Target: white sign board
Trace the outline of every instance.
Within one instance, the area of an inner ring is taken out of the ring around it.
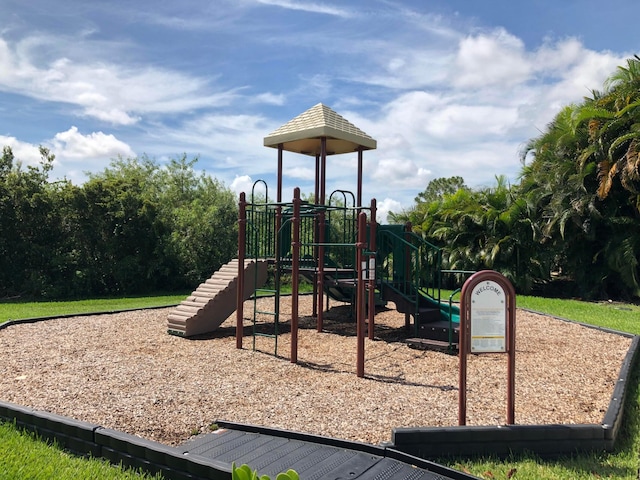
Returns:
[[[470,321],[471,336],[470,347],[471,353],[493,353],[506,351],[506,332],[507,310],[505,290],[497,283],[489,280],[478,283],[471,292]]]

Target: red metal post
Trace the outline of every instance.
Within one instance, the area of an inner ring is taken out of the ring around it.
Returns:
[[[325,206],[326,184],[326,177],[327,149],[326,151],[327,137],[321,137],[321,150],[320,155],[321,159],[320,176],[321,176],[320,183],[320,199],[315,202]]]
[[[362,263],[365,258],[364,251],[366,247],[366,214],[362,211],[358,216],[358,237],[356,245],[357,284],[356,304],[357,332],[357,377],[364,377],[365,343],[364,298],[365,289],[364,284]]]
[[[317,154],[315,158],[315,180],[314,199],[314,203],[317,204],[319,203],[320,187],[320,161],[321,163],[320,157],[321,159],[320,154]]]
[[[317,331],[321,332],[323,328],[324,291],[324,257],[325,247],[322,245],[325,240],[325,213],[323,209],[317,214],[318,222],[318,238],[317,259],[316,263],[317,265],[317,272],[316,277],[317,281],[316,285],[317,295]]]
[[[404,271],[404,275],[403,282],[404,282],[403,289],[407,286],[411,280],[409,273],[411,269],[411,253],[407,245],[405,247]],[[408,232],[409,234],[412,230],[412,226],[411,222],[406,222],[404,230],[405,230],[405,238],[408,242],[409,238]],[[405,327],[408,332],[410,328],[410,313],[405,313]],[[414,319],[415,326],[416,330],[418,324],[417,319]]]
[[[277,203],[276,210],[275,226],[274,239],[274,254],[276,261],[277,268],[276,275],[280,275],[279,266],[281,252],[280,251],[280,229],[282,225],[282,209],[281,205],[282,200],[283,164],[283,144],[278,144],[277,185],[276,201]]]
[[[278,153],[277,176],[277,200],[276,198],[277,203],[282,203],[282,187],[283,165],[283,144],[278,144]]]
[[[368,338],[372,340],[374,339],[375,317],[375,286],[376,282],[375,275],[375,252],[377,247],[376,242],[376,226],[377,228],[376,217],[377,210],[376,203],[376,199],[371,199],[371,213],[369,233],[369,249],[370,253],[368,266],[369,270],[368,281]]]
[[[324,282],[324,248],[323,244],[325,240],[325,213],[323,209],[318,215],[318,245],[316,262],[317,266],[317,306],[318,310],[317,315],[317,331],[321,333],[323,326]],[[316,205],[325,206],[326,184],[326,162],[327,152],[326,147],[327,141],[327,137],[321,137],[320,166],[320,178],[319,182],[320,192],[320,198],[316,200]]]
[[[459,385],[458,408],[458,425],[462,426],[466,425],[466,421],[467,389],[466,385],[467,375],[467,357],[469,349],[469,338],[470,334],[469,330],[470,302],[461,302],[459,332]],[[461,298],[467,298],[463,295],[468,295],[469,283],[466,281],[462,288],[461,294]]]
[[[363,151],[362,147],[358,147],[358,169],[357,176],[358,174],[357,183],[357,207],[362,207],[362,193],[363,171]]]
[[[246,244],[246,196],[244,192],[240,193],[239,207],[238,230],[238,267],[237,284],[236,327],[236,348],[241,349],[243,342],[243,310],[244,298],[243,294],[244,290],[244,264]]]
[[[299,295],[298,281],[299,277],[300,238],[300,190],[297,186],[294,190],[292,228],[293,232],[292,247],[292,306],[291,329],[291,350],[290,359],[291,363],[297,363],[298,337],[298,317]]]
[[[315,158],[315,179],[314,202],[317,205],[319,201],[320,166],[320,156],[318,153]],[[316,317],[318,310],[318,278],[317,271],[314,275],[313,284],[313,295],[312,316]],[[319,242],[318,236],[319,228],[319,220],[316,215],[314,218],[314,244]],[[318,247],[314,245],[314,252],[315,258],[318,258]]]
[[[507,299],[508,299],[507,312],[507,337],[508,359],[507,373],[508,377],[507,386],[507,424],[515,424],[515,353],[516,355],[515,339],[516,331],[515,333],[516,303],[516,296],[514,287],[509,281],[504,283],[505,292],[508,288]]]

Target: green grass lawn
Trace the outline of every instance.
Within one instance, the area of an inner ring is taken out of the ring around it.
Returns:
[[[0,479],[19,479],[42,480],[49,479],[64,480],[91,479],[124,480],[162,478],[111,465],[106,460],[81,458],[68,453],[57,447],[36,438],[33,434],[16,429],[13,424],[0,422]]]
[[[141,297],[107,298],[84,300],[44,302],[46,301],[23,302],[10,300],[6,301],[0,301],[0,323],[10,320],[45,317],[61,315],[97,312],[105,312],[141,308],[176,305],[186,298],[189,293],[185,294]]]
[[[635,368],[630,383],[622,431],[614,452],[564,457],[552,460],[546,460],[533,455],[516,456],[503,460],[489,458],[475,459],[443,459],[442,462],[454,468],[471,473],[481,478],[494,479],[536,480],[541,479],[590,479],[597,478],[638,479],[640,444],[640,376]],[[572,320],[640,335],[640,306],[606,302],[596,303],[523,296],[517,296],[517,306]],[[185,295],[115,299],[104,299],[70,302],[0,302],[0,323],[9,319],[29,318],[56,315],[171,305],[181,302]],[[22,439],[13,444],[14,453],[8,456],[0,446],[0,478],[53,478],[45,476],[24,476],[20,470],[8,470],[12,468],[20,468],[29,457],[41,447],[52,448],[31,438],[27,441]],[[47,469],[56,468],[59,461],[61,470],[66,467],[67,457],[82,464],[86,460],[73,457],[59,451],[45,464]],[[68,478],[138,478],[134,477],[110,477],[92,474],[90,469],[85,474],[69,474]],[[4,436],[7,429],[11,435],[17,434],[14,428],[6,424],[0,430],[0,443],[5,445]],[[14,475],[4,476],[5,471],[19,473]],[[92,461],[86,468],[97,468]],[[134,474],[115,470],[123,475]]]

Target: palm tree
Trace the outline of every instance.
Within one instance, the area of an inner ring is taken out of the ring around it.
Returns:
[[[598,196],[602,199],[607,197],[618,180],[622,189],[630,193],[632,198],[637,206],[640,174],[640,59],[636,58],[627,60],[627,67],[620,66],[605,82],[605,92],[585,103],[580,114],[580,121],[588,121],[590,133],[590,143],[582,155],[586,157],[597,153],[599,183]]]
[[[589,146],[589,127],[580,117],[580,105],[569,105],[559,112],[541,136],[530,141],[523,153],[523,160],[531,153],[534,160],[523,168],[519,193],[535,205],[535,221],[540,232],[547,256],[553,257],[554,270],[571,276],[580,289],[580,294],[585,296],[592,295],[594,290],[599,289],[601,273],[592,274],[600,269],[593,261],[594,237],[602,218],[596,196],[597,182],[597,154],[581,157],[581,153]]]
[[[542,232],[556,253],[558,267],[570,273],[585,295],[590,295],[610,289],[610,285],[624,285],[623,290],[635,295],[639,293],[637,257],[640,253],[640,246],[635,239],[640,233],[635,221],[640,214],[640,60],[631,58],[625,67],[619,67],[606,83],[604,92],[594,91],[591,98],[586,98],[582,104],[565,107],[548,127],[547,131],[529,143],[524,154],[533,153],[534,160],[523,169],[523,191],[537,199],[539,220]]]

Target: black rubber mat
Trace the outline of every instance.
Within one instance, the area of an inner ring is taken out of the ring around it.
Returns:
[[[318,443],[297,438],[224,428],[215,432],[197,437],[178,447],[186,456],[193,455],[230,464],[234,462],[238,465],[246,464],[261,475],[269,475],[272,479],[280,472],[292,469],[297,472],[302,480],[374,479],[379,480],[393,479],[402,480],[460,480],[477,478],[440,466],[435,469],[424,468],[386,456],[384,448],[373,447],[363,450],[374,450],[380,454],[357,450],[358,444],[354,444],[354,449]]]

